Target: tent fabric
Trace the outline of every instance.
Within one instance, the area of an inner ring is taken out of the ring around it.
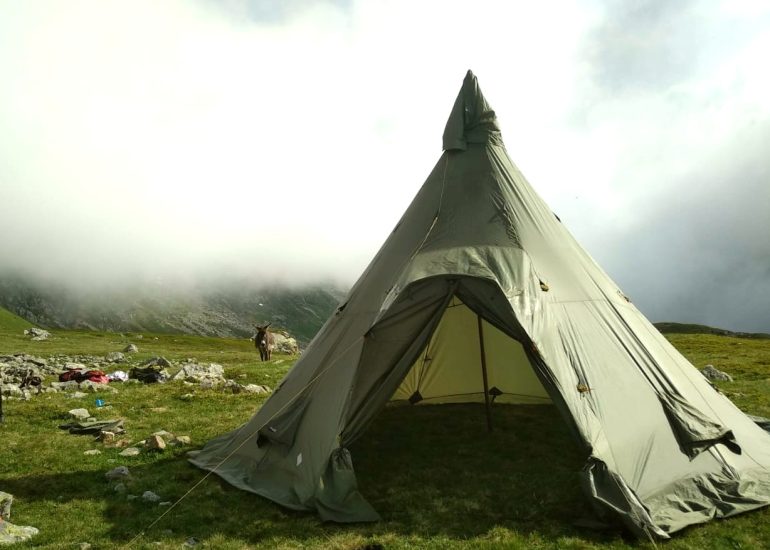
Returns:
[[[579,480],[598,513],[619,519],[638,535],[664,538],[687,526],[770,505],[770,436],[720,393],[658,332],[569,233],[507,156],[494,112],[484,98],[474,75],[468,72],[444,132],[444,153],[395,228],[349,293],[269,399],[246,425],[209,442],[191,462],[218,474],[237,487],[259,494],[294,510],[317,511],[322,519],[342,522],[371,521],[380,518],[358,489],[349,447],[390,399],[404,400],[419,406],[433,402],[482,401],[493,397],[511,402],[549,402],[556,406],[587,457]],[[482,382],[481,351],[486,359],[487,392]]]

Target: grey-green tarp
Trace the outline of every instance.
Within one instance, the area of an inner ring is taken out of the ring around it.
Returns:
[[[496,116],[481,93],[476,78],[468,72],[444,131],[444,153],[398,224],[349,293],[261,409],[242,427],[209,442],[192,462],[223,477],[232,484],[296,510],[316,511],[323,519],[341,522],[372,521],[379,517],[358,489],[349,447],[387,402],[399,399],[417,406],[453,402],[485,402],[493,390],[497,402],[556,405],[588,458],[581,473],[582,487],[598,512],[619,518],[637,534],[664,538],[686,526],[770,505],[770,436],[721,394],[658,332],[570,234],[511,161],[505,149]]]

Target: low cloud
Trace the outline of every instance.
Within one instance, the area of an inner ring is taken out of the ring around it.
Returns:
[[[394,226],[439,157],[442,129],[466,69],[473,69],[497,114],[512,158],[576,236],[653,320],[699,321],[735,329],[768,331],[767,168],[763,147],[768,137],[770,82],[763,69],[770,46],[770,10],[748,2],[564,2],[557,18],[550,7],[450,2],[267,1],[105,2],[26,3],[0,8],[0,271],[18,271],[83,288],[151,280],[175,281],[240,277],[296,285],[328,279],[347,286],[356,279]]]

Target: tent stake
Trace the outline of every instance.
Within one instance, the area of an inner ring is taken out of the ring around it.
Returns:
[[[480,353],[482,372],[484,392],[486,414],[488,430],[490,432],[492,431],[491,410],[490,406],[486,360],[483,335],[482,320],[481,316],[477,315],[479,340],[480,346]]]

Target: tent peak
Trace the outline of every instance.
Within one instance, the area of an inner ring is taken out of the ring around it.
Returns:
[[[502,141],[499,128],[494,110],[489,106],[480,89],[477,77],[468,69],[460,91],[456,99],[445,128],[443,136],[443,149],[447,151],[452,150],[466,150],[469,143],[493,143],[502,145]]]

